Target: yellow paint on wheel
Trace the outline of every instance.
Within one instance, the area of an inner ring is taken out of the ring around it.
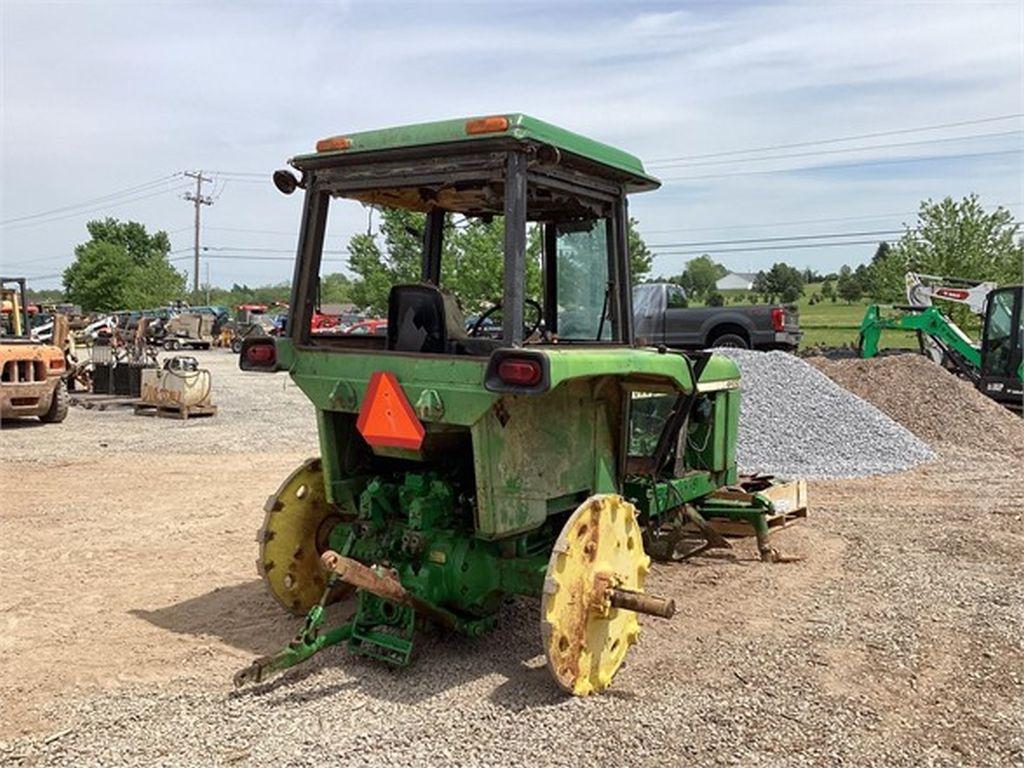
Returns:
[[[606,689],[621,665],[628,650],[638,639],[639,625],[635,611],[610,607],[608,592],[611,587],[642,593],[651,559],[644,553],[635,507],[617,494],[594,495],[581,504],[565,524],[551,554],[544,584],[541,605],[542,638],[549,668],[560,686],[575,695],[585,695]]]
[[[258,535],[259,549],[258,569],[271,595],[287,610],[297,615],[303,615],[319,601],[326,587],[327,577],[320,564],[320,554],[328,548],[327,537],[334,523],[341,521],[338,512],[326,499],[321,461],[316,457],[306,461],[287,478],[275,494],[269,497],[264,507],[265,515],[264,524]]]

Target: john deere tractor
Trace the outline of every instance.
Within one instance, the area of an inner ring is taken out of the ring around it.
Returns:
[[[287,371],[316,407],[321,454],[296,469],[266,504],[257,565],[271,594],[286,610],[306,618],[294,641],[276,655],[259,659],[236,675],[235,683],[257,682],[334,644],[394,666],[410,664],[417,632],[429,626],[474,637],[494,629],[506,598],[529,595],[540,601],[538,634],[552,674],[560,687],[579,696],[606,688],[639,634],[638,613],[671,618],[675,602],[644,593],[651,558],[676,560],[710,546],[728,546],[724,533],[755,533],[762,556],[770,560],[769,529],[804,514],[805,484],[737,476],[735,452],[740,396],[738,368],[724,356],[639,347],[634,340],[627,240],[627,196],[660,186],[630,154],[519,113],[406,126],[326,138],[273,177],[281,192],[304,191],[303,210],[286,337],[245,339],[239,365],[249,371]],[[422,213],[420,279],[390,286],[386,335],[347,335],[313,330],[328,219],[345,201]],[[504,270],[494,276],[495,299],[468,330],[459,302],[442,281],[446,234],[478,222],[503,227]],[[353,614],[340,625],[326,626],[326,606],[355,592]],[[528,241],[538,244],[541,281],[533,296],[527,291]],[[500,316],[500,337],[484,327]]]

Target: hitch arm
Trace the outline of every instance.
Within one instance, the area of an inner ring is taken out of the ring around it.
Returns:
[[[301,663],[324,648],[346,641],[351,636],[354,623],[350,620],[321,634],[320,628],[324,621],[325,607],[329,596],[336,585],[336,579],[331,578],[319,602],[311,608],[300,631],[285,649],[271,656],[260,657],[234,675],[233,679],[234,687],[239,688],[250,683],[260,683],[276,673]]]

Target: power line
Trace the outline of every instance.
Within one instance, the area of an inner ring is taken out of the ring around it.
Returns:
[[[768,228],[792,225],[880,219],[901,216],[916,216],[918,211],[846,217],[837,217],[770,222],[755,224],[736,224],[714,226],[670,228],[653,230],[644,229],[642,234],[661,234],[679,232],[690,232],[724,230]]]
[[[244,233],[263,234],[274,234],[287,235],[293,237],[297,237],[297,230],[273,230],[253,229],[241,228],[209,226],[205,229],[219,231]]]
[[[666,251],[654,253],[657,256],[698,256],[706,254],[712,255],[726,253],[754,252],[797,249],[834,247],[868,245],[878,245],[879,240],[861,240],[854,241],[823,243],[802,243],[790,245],[779,245],[759,247],[750,247],[704,250],[676,251]]]
[[[996,122],[1024,117],[1024,112],[971,120],[886,131],[809,141],[774,145],[693,155],[687,155],[656,159],[648,162],[648,165],[661,165],[683,160],[692,160],[778,150],[838,143],[848,141],[897,135]]]
[[[917,216],[920,210],[905,212],[896,212],[881,214],[851,216],[767,222],[752,224],[732,224],[696,227],[682,227],[659,229],[649,229],[643,228],[642,235],[684,232],[690,232],[753,229],[765,229],[782,226],[823,223],[869,220],[907,216]],[[997,206],[1007,209],[1021,207],[1024,203],[1015,202],[1001,204]]]
[[[132,203],[148,199],[169,193],[175,193],[185,189],[179,185],[147,194],[116,201],[106,205],[77,211],[70,213],[41,220],[30,221],[14,224],[7,228],[11,230],[47,224],[58,221],[108,210]]]
[[[918,146],[986,138],[1004,137],[1014,135],[1019,136],[1022,132],[1021,128],[1012,131],[994,132],[964,136],[931,139],[906,142],[901,142],[834,149],[772,155],[761,157],[752,157],[694,162],[682,161],[665,166],[672,168],[688,168],[692,167],[757,162],[766,162],[783,159],[862,152],[879,149],[886,149]]]
[[[163,185],[177,178],[181,174],[175,173],[131,187],[110,193],[78,203],[36,213],[12,218],[0,221],[0,226],[31,220],[79,208],[92,206],[98,203]]]
[[[217,253],[204,255],[204,259],[225,259],[230,260],[263,261],[294,262],[296,257],[259,255]],[[347,259],[335,258],[323,258],[320,262],[347,263]],[[170,261],[178,261],[189,258],[188,256],[182,257],[178,256],[167,260]]]
[[[272,174],[272,171],[252,172],[246,172],[215,170],[206,171],[206,172],[214,175],[227,176],[260,177],[260,178],[269,179]]]
[[[675,243],[648,244],[649,248],[695,247],[700,246],[738,244],[768,242],[796,241],[818,239],[831,239],[877,235],[903,234],[906,230],[898,229],[866,231],[843,233],[833,233],[811,234],[729,240],[721,240]]]
[[[243,252],[254,252],[295,254],[295,249],[280,249],[260,247],[244,246],[203,246],[202,250],[205,252],[210,251],[216,252],[220,251]],[[325,249],[321,253],[340,254],[346,254],[350,252],[347,249],[343,250],[335,250]]]
[[[754,170],[748,171],[674,177],[665,177],[662,181],[674,182],[748,176],[753,175],[767,175],[807,171],[828,170],[838,170],[868,166],[902,164],[906,163],[966,159],[1021,154],[1022,149],[974,153],[921,156],[910,158],[890,159],[816,165],[767,170]]]

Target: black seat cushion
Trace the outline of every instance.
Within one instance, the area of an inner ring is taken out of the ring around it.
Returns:
[[[387,349],[408,352],[486,356],[494,350],[503,346],[503,341],[484,337],[470,337],[467,332],[464,316],[452,294],[448,293],[429,283],[393,285],[389,295],[387,337]]]
[[[435,353],[445,353],[447,340],[444,298],[440,290],[435,286],[427,284],[407,284],[392,286],[388,304],[387,349],[397,351]]]

